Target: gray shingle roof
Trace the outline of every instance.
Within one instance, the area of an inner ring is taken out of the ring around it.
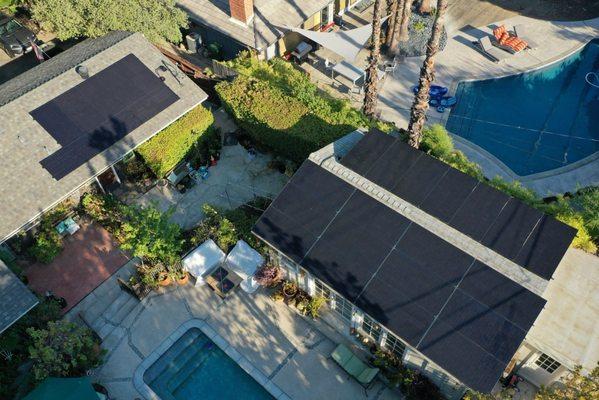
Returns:
[[[37,299],[20,280],[1,260],[0,263],[0,333],[9,327],[38,303]]]
[[[0,86],[0,107],[32,90],[44,83],[87,60],[100,52],[109,48],[132,34],[131,32],[119,31],[114,31],[102,37],[86,40],[72,47],[37,66],[23,73]]]
[[[13,235],[33,221],[39,214],[47,210],[115,163],[129,152],[207,98],[206,94],[196,84],[183,74],[179,74],[178,80],[170,74],[164,74],[164,83],[177,95],[179,99],[131,132],[126,136],[58,181],[40,165],[41,160],[61,149],[60,145],[29,113],[81,83],[83,78],[73,68],[79,64],[86,65],[91,77],[132,53],[152,72],[165,62],[177,68],[140,33],[114,32],[102,38],[83,41],[57,56],[39,65],[0,87],[0,178],[0,243]]]
[[[311,16],[332,2],[329,0],[254,0],[254,17],[247,26],[242,23],[231,18],[229,0],[178,0],[178,5],[189,14],[191,19],[202,25],[210,27],[229,36],[241,43],[252,48],[262,50],[274,42],[283,35],[285,26],[298,27]]]

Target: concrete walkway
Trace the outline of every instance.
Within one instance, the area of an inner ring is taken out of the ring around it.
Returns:
[[[473,48],[472,41],[491,33],[490,27],[477,28],[457,33],[449,39],[445,49],[435,59],[436,83],[450,88],[450,93],[455,92],[459,81],[488,79],[511,75],[539,68],[560,60],[580,49],[592,39],[599,36],[599,18],[587,21],[568,22],[544,21],[518,16],[495,23],[499,25],[504,24],[508,27],[519,24],[525,24],[530,33],[530,39],[539,44],[537,48],[517,54],[500,63],[494,63]],[[546,195],[575,191],[578,186],[599,185],[599,160],[586,159],[581,162],[548,172],[522,177],[516,175],[498,160],[473,144],[456,138],[456,147],[464,151],[469,158],[481,165],[486,175],[490,177],[498,175],[510,180],[519,180],[542,195]],[[379,106],[382,118],[395,123],[398,127],[406,128],[409,120],[409,112],[413,99],[410,88],[417,83],[423,57],[415,57],[404,60],[393,76],[387,77],[379,97]],[[450,113],[439,114],[434,110],[429,110],[428,117],[429,123],[445,123]]]
[[[161,293],[155,293],[131,309],[128,315],[120,319],[118,341],[107,341],[106,363],[94,372],[93,378],[107,387],[112,398],[119,400],[130,400],[142,397],[133,384],[133,377],[138,366],[176,330],[190,320],[200,320],[226,340],[231,347],[252,363],[252,365],[292,399],[325,399],[329,400],[376,399],[402,399],[401,395],[389,389],[379,382],[366,391],[358,383],[347,376],[328,356],[336,344],[347,340],[324,323],[322,319],[315,322],[306,319],[282,303],[273,302],[262,289],[251,295],[238,290],[223,302],[207,286],[195,287],[189,284],[182,287],[170,287]],[[87,303],[89,308],[98,309],[104,302],[108,313],[114,296],[120,296],[115,280],[110,280],[97,289],[103,295],[94,297],[95,301]],[[78,313],[85,313],[84,309],[79,308]]]

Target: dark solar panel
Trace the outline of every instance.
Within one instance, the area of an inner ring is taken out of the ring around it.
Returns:
[[[406,174],[391,190],[391,192],[415,205],[419,205],[435,187],[444,176],[446,172],[450,169],[449,165],[429,157],[420,157],[410,171],[410,173]]]
[[[522,329],[527,331],[532,325],[544,306],[545,300],[509,279],[498,272],[478,261],[476,261],[462,281],[459,287],[462,291],[476,299],[497,313],[514,323]]]
[[[455,332],[453,328],[437,321],[417,348],[421,352],[472,389],[482,392],[489,393],[495,385],[507,364],[498,360],[490,354],[482,350],[478,345],[462,335]]]
[[[577,232],[576,229],[569,226],[549,216],[543,216],[532,233],[531,233],[520,252],[515,258],[515,262],[526,267],[529,270],[546,279],[550,279],[560,262]]]
[[[388,150],[380,156],[379,160],[375,163],[365,177],[380,186],[390,191],[405,175],[416,162],[424,153],[421,152],[397,140],[390,146]]]
[[[366,173],[381,155],[385,151],[394,143],[395,138],[376,129],[372,129],[369,133],[365,134],[363,138],[340,160],[340,163],[345,166],[362,175],[366,175]]]
[[[60,179],[79,167],[98,154],[102,152],[179,99],[165,84],[136,57],[130,54],[72,88],[49,102],[34,110],[29,114],[62,146],[59,150],[42,160],[41,165],[48,170],[55,179]]]
[[[520,251],[525,242],[543,215],[541,212],[532,208],[520,201],[511,199],[506,205],[482,240],[481,243],[509,259],[514,259]]]
[[[445,222],[449,221],[465,200],[480,182],[477,180],[453,168],[450,168],[438,184],[433,188],[426,198],[420,205],[421,209]]]
[[[385,282],[377,278],[373,278],[366,290],[358,299],[355,303],[358,307],[381,323],[414,347],[426,331],[432,321],[434,316],[407,295],[396,288],[393,282]],[[398,280],[402,277],[398,276]]]
[[[433,274],[446,284],[451,285],[455,285],[462,277],[472,263],[474,258],[447,242],[441,239],[427,230],[413,223],[407,233],[398,244],[397,249],[412,259],[417,260],[428,265],[427,274]]]
[[[481,240],[494,222],[507,202],[511,199],[509,196],[485,184],[479,184],[468,197],[449,222],[451,226],[478,241]]]
[[[528,331],[521,329],[503,317],[473,298],[458,290],[453,295],[446,305],[439,317],[438,321],[443,323],[449,330],[446,334],[459,334],[467,338],[475,343],[488,353],[492,355],[500,361],[506,364],[510,361]]]
[[[360,191],[356,191],[351,197],[343,209],[326,229],[318,242],[307,255],[302,264],[306,268],[331,286],[337,288],[348,300],[354,300],[362,290],[365,284],[380,265],[409,224],[409,220]]]

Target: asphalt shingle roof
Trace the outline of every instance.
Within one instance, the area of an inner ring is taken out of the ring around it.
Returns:
[[[38,303],[37,299],[8,267],[0,260],[0,333],[9,327]]]

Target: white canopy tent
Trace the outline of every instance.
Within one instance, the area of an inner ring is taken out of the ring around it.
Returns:
[[[243,240],[239,240],[237,243],[227,256],[225,262],[228,268],[244,279],[239,286],[247,293],[253,293],[259,286],[253,277],[256,271],[264,262],[264,258],[254,249]]]
[[[196,287],[204,283],[203,275],[205,275],[221,264],[225,260],[226,256],[224,253],[213,240],[209,239],[182,258],[182,268],[196,278]]]
[[[368,24],[361,27],[349,30],[342,30],[334,32],[324,32],[301,29],[301,28],[286,27],[286,28],[303,36],[334,52],[350,63],[355,61],[359,53],[364,47],[372,35],[372,24]],[[384,17],[381,21],[381,23],[385,22],[388,17]]]

